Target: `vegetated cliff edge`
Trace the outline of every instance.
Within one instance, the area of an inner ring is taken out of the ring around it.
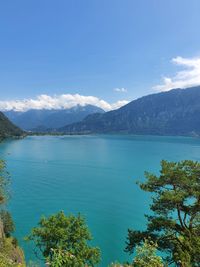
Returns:
[[[61,128],[59,130],[68,134],[73,134],[108,133],[123,133],[132,134],[155,135],[175,135],[196,136],[200,136],[200,86],[195,87],[184,89],[174,89],[170,91],[145,96],[133,101],[126,105],[116,110],[104,113],[105,114],[95,114],[87,116],[84,120],[78,123],[74,123]]]
[[[24,253],[22,249],[18,246],[17,241],[16,239],[10,236],[11,237],[6,237],[4,230],[3,222],[0,219],[0,266],[3,267],[20,267],[18,266],[24,267],[26,266],[25,262]]]
[[[20,137],[24,135],[25,133],[19,128],[9,121],[9,120],[1,111],[0,114],[0,139],[2,139],[10,137]]]

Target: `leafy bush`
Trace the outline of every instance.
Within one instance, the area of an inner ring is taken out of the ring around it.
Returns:
[[[31,234],[25,239],[29,241],[34,241],[36,246],[43,255],[45,260],[49,261],[51,265],[56,267],[63,266],[93,266],[100,261],[100,252],[99,248],[95,247],[90,247],[88,243],[92,238],[88,228],[85,223],[85,221],[79,214],[77,217],[72,215],[68,216],[65,216],[64,212],[60,212],[47,218],[42,216],[38,227],[33,228]]]

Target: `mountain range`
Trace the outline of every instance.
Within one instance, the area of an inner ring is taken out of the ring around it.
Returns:
[[[69,134],[80,134],[103,133],[120,133],[131,134],[154,135],[177,135],[200,136],[200,86],[196,87],[184,89],[176,89],[166,92],[158,93],[142,97],[116,110],[100,114],[100,113],[89,115],[82,121],[68,125],[59,129],[59,131]]]
[[[170,91],[145,96],[135,100],[124,106],[116,110],[105,112],[101,109],[92,105],[84,106],[77,106],[70,109],[54,110],[30,110],[25,112],[9,111],[5,112],[6,116],[0,112],[0,137],[17,136],[23,135],[25,133],[16,126],[18,126],[25,130],[39,131],[58,132],[66,134],[91,134],[96,133],[105,134],[110,133],[152,135],[173,135],[200,136],[200,86],[184,89],[174,89]],[[11,123],[8,118],[12,121]]]
[[[95,113],[104,113],[104,110],[98,107],[90,105],[83,106],[78,105],[69,109],[49,109],[51,110],[43,109],[32,109],[24,112],[20,111],[16,111],[12,110],[3,112],[13,123],[24,130],[31,131],[46,131],[51,128],[51,132],[58,128],[65,126],[69,124],[83,120],[87,115]]]

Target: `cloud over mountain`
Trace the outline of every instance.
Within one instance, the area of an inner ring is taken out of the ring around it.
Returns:
[[[126,93],[128,90],[125,88],[114,88],[113,90],[116,92]]]
[[[85,96],[77,94],[71,95],[73,94],[68,94],[56,95],[52,96],[43,94],[38,96],[34,99],[13,100],[9,101],[0,101],[0,110],[5,111],[11,110],[20,111],[26,111],[30,109],[66,109],[71,108],[77,105],[85,106],[86,105],[93,105],[101,108],[107,111],[111,110],[116,109],[128,103],[129,102],[125,100],[121,100],[111,104],[102,99],[92,96]]]
[[[172,63],[173,63],[183,68],[183,69],[177,72],[174,76],[170,77],[164,77],[163,80],[163,84],[157,85],[154,88],[155,90],[160,91],[166,91],[177,88],[185,88],[200,85],[200,57],[196,58],[189,58],[177,57],[172,59]]]

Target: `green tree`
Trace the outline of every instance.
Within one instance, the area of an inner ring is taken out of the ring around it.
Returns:
[[[1,160],[0,161],[0,204],[5,204],[5,203],[8,199],[9,194],[8,193],[8,186],[10,179],[9,180],[9,175],[6,169],[6,166],[5,161]]]
[[[7,211],[1,208],[0,213],[0,266],[3,267],[12,267],[25,266],[24,255],[22,250],[18,247],[18,243],[16,239],[12,237],[11,238],[11,234],[14,230],[14,223],[12,219],[11,214]],[[9,174],[8,173],[6,169],[6,165],[4,160],[0,160],[0,205],[4,206],[8,200],[9,196],[9,192],[8,187],[10,180]]]
[[[14,232],[15,228],[14,222],[13,222],[11,214],[7,211],[5,210],[1,210],[0,213],[0,220],[2,221],[3,225],[3,229],[6,237],[10,237],[11,233]]]
[[[118,263],[113,263],[109,266],[112,267],[155,267],[164,267],[161,257],[156,255],[157,249],[157,244],[153,242],[150,240],[145,239],[143,244],[141,246],[137,245],[136,248],[136,255],[134,258],[132,263],[130,264],[126,263],[122,264]]]
[[[31,233],[26,239],[30,241],[34,241],[36,246],[40,251],[43,254],[44,258],[50,262],[51,266],[70,266],[93,266],[100,261],[100,252],[99,248],[89,246],[88,243],[92,238],[88,228],[85,223],[85,221],[80,215],[76,216],[71,215],[66,217],[63,211],[58,213],[47,218],[46,217],[42,217],[39,223],[39,227],[33,228]]]
[[[176,162],[172,162],[162,161],[160,174],[159,176],[146,172],[146,182],[139,184],[142,190],[153,193],[151,207],[152,215],[146,216],[148,221],[146,231],[128,230],[128,240],[126,250],[127,252],[132,253],[136,245],[141,244],[145,238],[151,237],[158,244],[158,248],[169,255],[165,258],[169,262],[173,262],[177,263],[181,261],[183,266],[199,266],[200,260],[200,163],[187,160],[186,161]]]
[[[164,266],[161,257],[156,255],[157,248],[157,244],[153,242],[146,239],[145,240],[142,246],[136,246],[136,255],[133,261],[133,267],[147,267],[145,266],[152,267],[162,267]]]
[[[50,266],[53,267],[76,267],[93,266],[97,262],[95,259],[99,258],[99,251],[95,248],[90,248],[88,255],[86,254],[86,250],[82,256],[79,252],[77,256],[75,256],[66,250],[56,249],[52,249],[52,251],[53,255],[51,260],[50,261]],[[91,259],[89,261],[84,259],[89,258]],[[94,259],[92,263],[91,258],[93,258]]]
[[[10,182],[8,171],[7,173],[5,161],[1,160],[0,161],[0,206],[3,206],[7,202],[9,194],[8,190],[9,180]],[[7,233],[11,233],[14,229],[14,224],[13,224],[11,216],[7,211],[1,210],[0,213],[0,243],[2,243],[5,236],[10,235]]]

